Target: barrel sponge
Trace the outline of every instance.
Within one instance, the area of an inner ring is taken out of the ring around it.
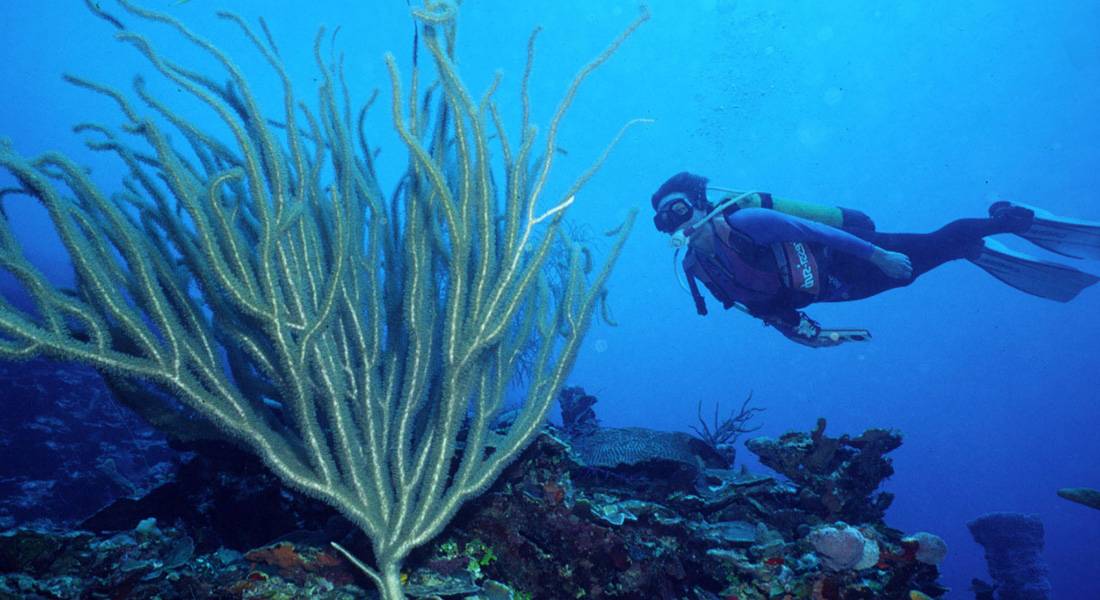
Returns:
[[[968,527],[975,540],[984,547],[997,549],[1006,548],[1041,551],[1043,547],[1044,529],[1042,522],[1036,515],[1002,512],[986,514],[968,523]]]
[[[996,583],[998,600],[1049,600],[1051,596],[1051,587],[1048,577],[1048,568],[1042,556],[1044,532],[1043,524],[1037,516],[1017,513],[990,513],[967,523],[974,540],[984,547],[989,573]]]

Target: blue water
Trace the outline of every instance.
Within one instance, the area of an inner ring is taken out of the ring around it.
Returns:
[[[604,423],[684,430],[695,421],[696,402],[734,404],[751,391],[764,413],[762,435],[811,427],[818,416],[827,417],[831,434],[888,426],[906,433],[888,489],[898,495],[887,521],[897,529],[939,533],[952,549],[942,571],[953,598],[966,598],[971,577],[987,578],[980,548],[968,537],[965,522],[991,510],[1037,513],[1046,524],[1046,553],[1056,598],[1100,598],[1100,513],[1057,498],[1056,488],[1100,485],[1096,374],[1100,369],[1100,290],[1094,288],[1066,306],[1025,296],[967,264],[948,264],[908,288],[856,303],[811,308],[808,312],[826,325],[867,327],[873,342],[819,351],[798,347],[740,313],[716,311],[701,319],[673,277],[671,248],[649,224],[648,197],[662,180],[683,169],[708,175],[716,185],[769,191],[781,197],[857,208],[871,214],[883,231],[927,231],[960,216],[980,216],[993,199],[1008,198],[1040,205],[1053,212],[1100,220],[1100,118],[1100,4],[1080,2],[747,2],[662,0],[651,3],[653,18],[585,85],[560,133],[561,156],[549,196],[562,193],[627,120],[640,116],[656,120],[631,134],[578,199],[572,218],[597,230],[611,229],[634,206],[644,211],[610,286],[619,328],[594,327],[571,380],[601,397],[597,408]],[[0,132],[26,154],[57,148],[93,168],[93,177],[110,190],[120,171],[116,163],[85,149],[68,127],[82,121],[120,122],[112,102],[61,82],[64,71],[125,87],[133,73],[152,71],[133,49],[111,39],[112,29],[75,3],[8,3],[0,78]],[[500,100],[506,119],[518,121],[516,95],[527,36],[534,25],[543,25],[532,88],[534,120],[545,125],[569,79],[636,15],[636,4],[622,1],[541,3],[466,0],[460,27],[460,68],[474,91],[483,90],[497,67],[505,74]],[[277,83],[231,27],[210,16],[215,7],[266,17],[303,97],[315,86],[311,42],[317,25],[343,25],[339,39],[356,100],[378,87],[384,93],[371,118],[374,129],[388,132],[389,87],[380,56],[391,48],[407,73],[411,32],[404,1],[308,2],[308,10],[277,12],[260,1],[159,0],[149,5],[171,12],[234,53],[273,112],[280,108]],[[67,271],[40,213],[7,202],[33,257],[61,281]],[[193,50],[159,27],[145,28],[167,56],[207,65]],[[391,184],[404,163],[399,145],[380,133],[381,167]],[[187,100],[170,86],[153,86],[168,100]]]

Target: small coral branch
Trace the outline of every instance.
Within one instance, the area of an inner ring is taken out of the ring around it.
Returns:
[[[705,443],[723,455],[728,457],[731,465],[735,457],[735,444],[741,435],[759,430],[762,425],[750,426],[749,424],[756,415],[765,411],[764,408],[750,406],[752,399],[751,391],[736,412],[731,411],[728,417],[719,421],[720,402],[716,402],[711,424],[707,423],[702,413],[702,399],[697,404],[697,416],[700,427],[690,426],[692,432]]]

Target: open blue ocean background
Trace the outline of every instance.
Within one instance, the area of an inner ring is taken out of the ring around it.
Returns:
[[[671,247],[650,225],[649,196],[664,179],[681,169],[706,174],[716,185],[773,192],[778,197],[856,208],[870,214],[884,231],[929,231],[957,217],[984,215],[989,202],[1004,198],[1041,206],[1052,212],[1100,221],[1100,3],[973,0],[959,3],[659,0],[650,3],[653,18],[582,89],[559,135],[560,155],[549,199],[556,199],[628,120],[642,116],[655,122],[633,130],[577,200],[571,219],[598,232],[613,228],[635,206],[643,211],[609,289],[619,327],[594,326],[571,380],[601,398],[596,409],[604,425],[684,430],[696,422],[696,405],[734,407],[750,392],[764,412],[762,435],[809,429],[823,416],[832,435],[875,427],[897,428],[906,435],[887,488],[898,496],[886,520],[898,529],[939,533],[951,548],[941,572],[953,598],[968,598],[971,577],[988,578],[981,550],[970,538],[965,522],[992,510],[1036,513],[1045,522],[1047,559],[1056,598],[1100,598],[1100,513],[1063,500],[1054,493],[1063,486],[1100,487],[1100,288],[1064,305],[1023,295],[966,263],[946,265],[912,286],[857,303],[811,307],[807,312],[827,326],[868,327],[875,340],[822,351],[802,348],[740,313],[717,311],[701,319],[674,277]],[[185,107],[182,113],[217,130],[212,116],[162,80],[133,48],[112,39],[113,30],[74,0],[6,3],[0,75],[0,132],[25,154],[57,149],[88,165],[105,190],[115,191],[122,168],[108,156],[89,151],[70,126],[87,121],[119,124],[120,116],[111,101],[62,82],[66,72],[124,87],[140,72],[162,98]],[[370,120],[390,184],[404,166],[404,152],[390,133],[390,88],[381,55],[391,49],[408,75],[412,28],[404,0],[269,2],[254,0],[150,0],[143,4],[175,15],[234,55],[274,117],[281,111],[278,81],[233,26],[212,16],[220,8],[267,19],[301,97],[309,103],[316,85],[311,42],[319,25],[342,26],[337,41],[356,103],[381,90]],[[570,78],[636,16],[637,3],[625,0],[536,2],[466,0],[461,8],[458,66],[478,96],[499,67],[505,75],[498,98],[509,123],[519,123],[518,89],[529,31],[541,24],[532,88],[533,120],[545,126]],[[33,257],[63,283],[69,271],[42,211],[10,199],[7,204]],[[164,55],[205,68],[212,63],[165,28],[143,27]],[[1081,266],[1100,274],[1100,263]]]

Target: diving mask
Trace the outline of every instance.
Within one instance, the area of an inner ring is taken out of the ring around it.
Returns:
[[[669,194],[658,206],[657,211],[653,218],[654,224],[658,231],[671,234],[675,232],[693,216],[694,209],[684,194]]]

